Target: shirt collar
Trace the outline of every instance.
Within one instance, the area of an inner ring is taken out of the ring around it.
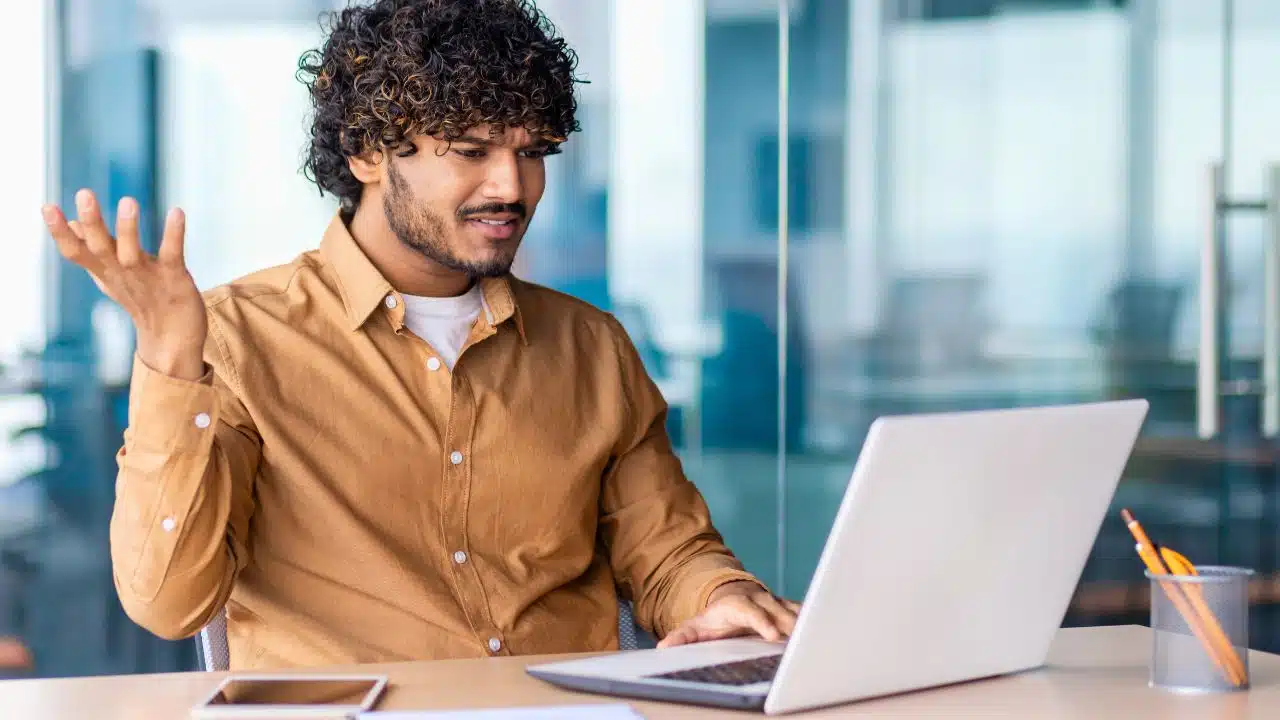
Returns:
[[[362,251],[350,233],[340,214],[336,213],[324,234],[320,247],[321,256],[337,275],[340,293],[345,307],[350,329],[354,331],[362,327],[376,308],[383,304],[387,296],[396,291]],[[509,276],[480,279],[480,286],[486,321],[493,328],[512,318],[523,343],[528,342],[513,288],[514,280]]]
[[[515,280],[509,275],[499,277],[483,278],[480,281],[481,296],[486,319],[491,327],[496,327],[510,319],[512,319],[522,342],[527,345],[528,341],[520,309],[517,303],[514,288]]]
[[[337,275],[339,288],[352,330],[360,329],[373,311],[393,289],[387,281],[358,246],[339,214],[335,214],[324,234],[320,248],[321,256]]]

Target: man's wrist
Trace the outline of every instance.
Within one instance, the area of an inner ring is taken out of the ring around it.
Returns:
[[[207,373],[201,347],[197,345],[172,347],[140,334],[138,338],[136,352],[139,359],[152,371],[175,379],[193,382],[198,381]]]

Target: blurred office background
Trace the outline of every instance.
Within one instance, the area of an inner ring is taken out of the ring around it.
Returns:
[[[803,596],[868,425],[879,414],[1147,396],[1153,411],[1115,502],[1132,507],[1156,537],[1200,563],[1239,563],[1258,569],[1253,645],[1280,652],[1277,457],[1280,330],[1275,216],[1280,192],[1280,4],[1270,0],[541,0],[580,56],[582,131],[548,164],[549,186],[519,260],[519,273],[604,307],[622,318],[672,406],[670,432],[722,529],[749,568],[793,598]],[[131,326],[82,273],[55,258],[37,209],[47,198],[69,206],[76,188],[93,187],[110,207],[124,194],[141,198],[152,244],[165,209],[180,204],[189,214],[188,257],[197,282],[207,288],[314,247],[334,208],[299,175],[308,98],[294,76],[298,55],[322,39],[318,16],[336,0],[21,0],[5,5],[10,69],[0,123],[10,161],[0,183],[0,209],[8,235],[0,268],[0,423],[0,634],[17,634],[32,648],[42,677],[194,668],[192,642],[159,642],[131,624],[117,605],[110,576],[106,532],[132,352]],[[1144,584],[1130,539],[1113,516],[1105,524],[1067,618],[1069,625],[1146,621]],[[1220,258],[1219,292],[1202,292],[1207,258]]]

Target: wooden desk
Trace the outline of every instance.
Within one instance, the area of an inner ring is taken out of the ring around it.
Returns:
[[[896,717],[1141,718],[1201,720],[1280,717],[1280,656],[1251,652],[1253,687],[1249,692],[1185,696],[1147,687],[1150,631],[1140,626],[1068,629],[1061,631],[1053,646],[1048,667],[1017,675],[868,701],[794,716],[803,718]],[[188,717],[188,708],[211,690],[221,674],[191,673],[186,674],[0,681],[0,717],[49,720],[120,719],[175,720]],[[392,680],[379,709],[459,708],[613,702],[610,698],[566,693],[528,677],[522,670],[531,658],[496,659],[364,666],[354,670],[387,673]],[[677,705],[631,702],[647,718],[760,717],[754,714],[715,711]]]

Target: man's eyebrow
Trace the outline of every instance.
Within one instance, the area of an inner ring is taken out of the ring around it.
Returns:
[[[491,146],[497,144],[493,139],[487,137],[467,134],[465,134],[455,139],[453,142],[478,145],[483,146]]]
[[[496,140],[485,136],[465,134],[452,141],[458,143],[474,145],[484,147],[492,147],[502,144]],[[550,139],[542,138],[538,138],[519,148],[519,150],[540,149],[558,147],[560,143]]]

